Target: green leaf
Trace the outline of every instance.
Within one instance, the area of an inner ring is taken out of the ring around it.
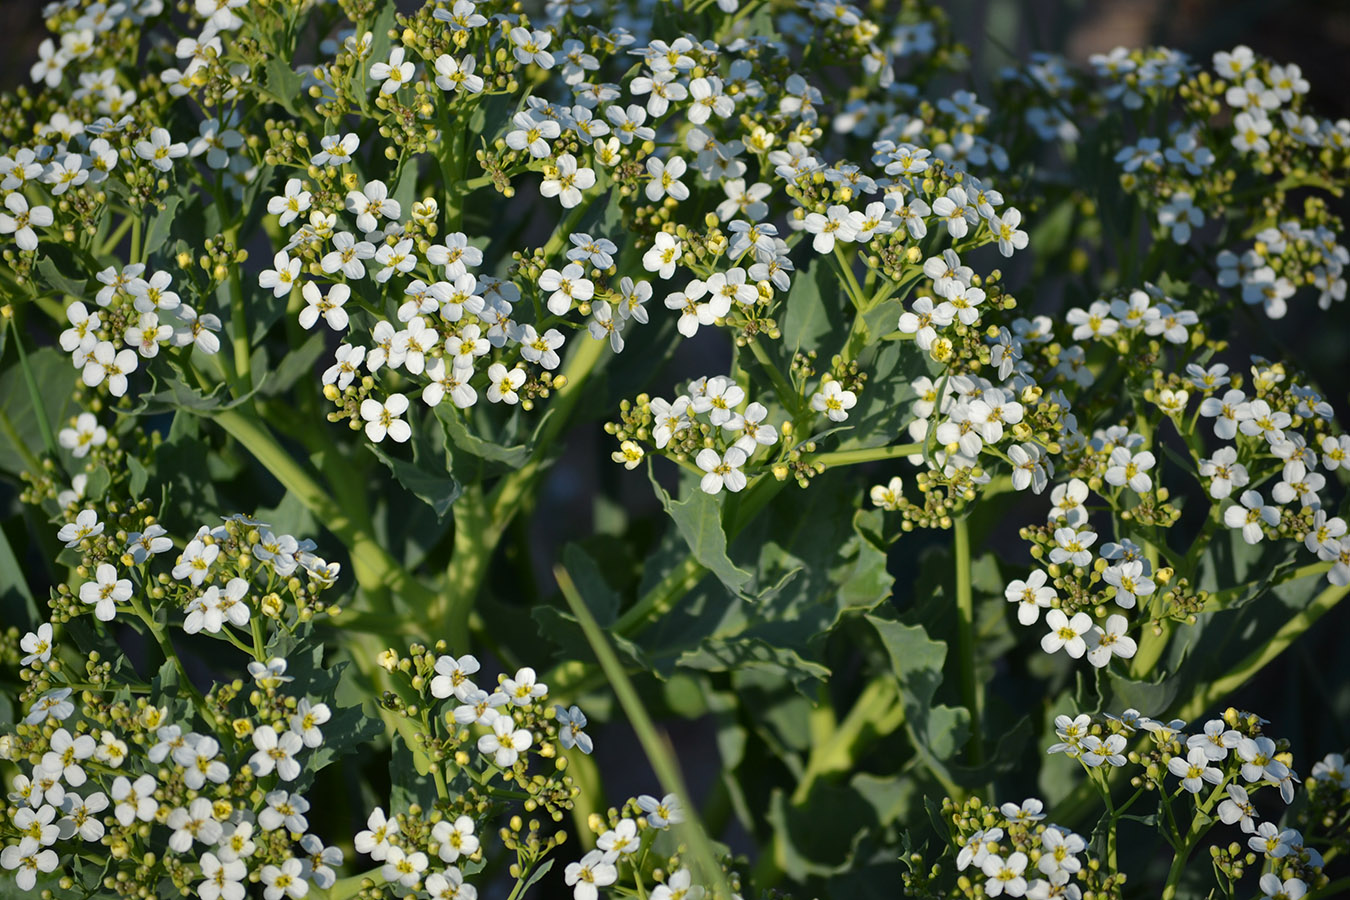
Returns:
[[[291,68],[288,60],[278,57],[273,57],[267,63],[265,69],[265,83],[268,91],[274,95],[283,108],[294,116],[302,115],[297,101],[303,96],[303,78]]]
[[[782,788],[773,790],[767,818],[773,827],[781,847],[785,874],[800,882],[808,877],[837,874],[848,870],[858,855],[858,849],[878,828],[876,812],[859,791],[850,786],[817,781],[803,806],[792,806]]]
[[[750,572],[736,566],[727,555],[727,539],[721,522],[721,505],[715,497],[700,490],[693,490],[685,500],[673,501],[652,475],[651,482],[666,512],[671,516],[695,559],[714,574],[731,593],[739,595],[752,576]]]
[[[262,397],[278,396],[291,389],[300,378],[312,373],[316,362],[325,350],[323,334],[313,334],[298,347],[287,352],[276,366],[269,365],[263,347],[254,352],[251,365],[254,388]]]
[[[527,890],[541,880],[551,869],[555,861],[555,858],[549,858],[534,870],[523,884],[516,896],[524,896]]]
[[[170,195],[165,200],[165,208],[156,213],[145,236],[145,245],[142,251],[147,257],[161,248],[173,232],[174,223],[182,197],[175,195]]]
[[[367,447],[391,472],[401,485],[432,508],[438,520],[442,519],[462,492],[461,484],[450,473],[450,463],[444,444],[445,434],[434,426],[434,416],[427,416],[414,430],[413,446],[414,460],[410,462],[392,456],[376,444],[366,443]]]
[[[763,669],[778,677],[786,678],[797,685],[812,681],[824,681],[831,673],[830,669],[823,665],[803,658],[798,652],[790,648],[776,646],[763,639],[739,637],[720,639],[715,638],[704,641],[696,648],[680,655],[676,663],[682,667],[713,672],[742,672],[748,669]]]
[[[97,501],[102,499],[112,481],[111,474],[106,466],[98,465],[89,475],[85,490],[85,497],[90,501]]]
[[[428,772],[421,769],[414,757],[414,752],[400,733],[396,732],[392,738],[392,748],[390,762],[390,815],[406,813],[411,805],[417,804],[426,810],[432,810],[437,797],[434,779]]]
[[[28,468],[24,455],[25,451],[38,457],[44,450],[42,427],[21,367],[16,364],[0,375],[0,469],[16,474]],[[27,358],[48,428],[56,432],[77,411],[71,397],[77,376],[69,356],[54,348],[41,348],[29,354]]]
[[[216,384],[208,393],[188,384],[180,378],[162,379],[152,373],[151,377],[154,389],[141,395],[139,405],[124,414],[129,415],[156,415],[168,412],[185,411],[201,413],[231,409],[248,401],[256,391],[256,388],[239,397],[230,398],[223,382]]]
[[[456,447],[472,455],[487,461],[500,463],[512,468],[519,467],[529,458],[529,448],[524,444],[508,447],[485,440],[470,432],[461,414],[450,404],[442,403],[436,410],[436,415],[444,424],[446,432]]]
[[[410,215],[412,206],[416,198],[417,183],[419,175],[419,165],[420,155],[414,155],[405,162],[399,179],[393,187],[392,199],[398,202],[405,215]]]
[[[39,619],[37,606],[33,595],[27,583],[23,568],[3,528],[0,526],[0,608],[3,612],[3,620],[9,623],[17,624],[24,622],[31,625],[37,623]]]
[[[900,682],[908,725],[919,742],[938,760],[950,760],[965,743],[970,727],[968,712],[964,709],[933,704],[934,697],[943,681],[943,666],[947,653],[947,643],[931,639],[923,626],[904,624],[895,620],[868,614],[867,619],[876,630],[891,661],[893,671]]]
[[[149,472],[136,456],[128,455],[125,457],[129,472],[128,487],[129,493],[133,499],[141,498],[148,482]]]
[[[803,348],[836,348],[842,345],[845,333],[845,308],[850,304],[826,256],[811,263],[792,283],[786,302],[786,313],[782,316],[783,346],[790,355]]]
[[[56,291],[82,300],[87,297],[88,278],[81,280],[76,280],[68,277],[62,272],[55,259],[47,255],[38,261],[36,268],[45,282]]]

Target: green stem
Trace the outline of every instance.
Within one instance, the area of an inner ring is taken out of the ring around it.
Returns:
[[[465,528],[461,537],[461,505],[467,501],[463,496],[455,504],[456,516],[455,551],[447,571],[448,580],[452,588],[434,607],[445,610],[440,618],[446,633],[462,633],[491,558],[502,536],[524,504],[533,498],[536,485],[552,461],[551,448],[569,423],[587,382],[603,355],[607,342],[587,339],[575,344],[562,372],[563,383],[551,402],[551,418],[544,424],[529,460],[516,470],[505,475],[487,498],[481,511],[476,510],[469,517],[479,530]]]
[[[815,783],[821,777],[852,770],[860,749],[871,741],[895,730],[904,722],[903,706],[898,703],[897,685],[892,677],[875,679],[867,685],[843,721],[826,729],[820,740],[814,741],[805,770],[790,801],[799,806],[806,802]],[[826,714],[831,710],[827,699],[818,705]]]
[[[368,525],[355,521],[348,511],[334,501],[270,434],[264,425],[235,408],[212,413],[214,421],[233,437],[348,548],[357,582],[375,597],[386,591],[401,595],[414,606],[431,605],[437,596],[410,574],[381,547]]]
[[[692,854],[703,871],[702,877],[713,900],[732,900],[733,894],[730,889],[712,843],[696,816],[697,807],[692,804],[679,767],[668,743],[657,731],[624,668],[567,572],[561,565],[554,568],[556,580],[610,684],[664,791],[676,795],[687,815],[684,825],[685,836],[691,844]]]
[[[812,462],[829,466],[844,466],[903,457],[923,453],[923,444],[911,443],[824,453],[813,456]]]
[[[187,693],[202,716],[213,728],[219,727],[220,723],[217,717],[207,704],[205,698],[190,679],[165,630],[158,625],[153,615],[145,606],[139,597],[134,592],[129,603],[134,614],[141,620],[159,648],[166,661],[171,662],[177,671],[183,689]]]
[[[780,402],[794,419],[802,413],[803,399],[778,368],[760,343],[754,337],[747,339],[747,345],[757,361],[769,377]]]
[[[1288,620],[1263,644],[1238,663],[1229,673],[1197,688],[1191,697],[1176,712],[1176,716],[1188,720],[1198,716],[1228,694],[1237,689],[1282,653],[1292,643],[1339,603],[1350,590],[1350,586],[1329,585],[1308,606]]]
[[[973,598],[971,575],[972,565],[968,521],[963,517],[954,522],[955,589],[957,612],[957,644],[960,688],[963,703],[969,712],[971,733],[968,745],[968,760],[971,766],[980,766],[984,760],[982,733],[983,686],[977,678],[975,652]]]

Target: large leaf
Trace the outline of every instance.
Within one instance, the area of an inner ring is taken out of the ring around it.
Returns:
[[[414,429],[413,446],[414,458],[412,462],[393,456],[377,444],[367,444],[368,448],[391,472],[401,485],[435,510],[438,521],[443,518],[462,491],[461,485],[450,473],[450,462],[444,443],[445,433],[438,427],[434,416],[428,416]]]
[[[489,462],[500,463],[512,468],[519,467],[529,458],[530,448],[523,444],[509,447],[486,440],[471,432],[461,413],[450,404],[444,403],[437,407],[436,413],[443,423],[447,434],[456,447],[469,454]]]
[[[868,614],[867,618],[876,630],[891,660],[893,671],[900,683],[908,724],[915,737],[936,760],[943,761],[953,758],[966,741],[970,725],[968,712],[964,709],[933,704],[936,693],[943,680],[943,666],[948,651],[945,642],[932,640],[922,626],[905,624],[895,620]]]
[[[24,453],[41,456],[44,449],[38,411],[35,407],[21,367],[15,364],[0,376],[0,469],[15,474],[27,470]],[[72,365],[70,356],[54,348],[42,348],[28,354],[28,365],[32,371],[43,416],[54,434],[64,427],[67,419],[77,411],[71,397],[78,375]]]
[[[815,260],[793,280],[786,302],[786,311],[782,316],[783,347],[789,355],[803,349],[819,349],[828,359],[828,353],[842,347],[848,318],[853,314],[852,307],[832,266],[832,257],[822,257]]]
[[[658,497],[697,561],[715,575],[731,593],[739,595],[752,577],[751,573],[735,565],[727,555],[727,539],[721,520],[722,508],[717,498],[700,490],[692,490],[684,500],[674,501],[653,476],[651,480]]]

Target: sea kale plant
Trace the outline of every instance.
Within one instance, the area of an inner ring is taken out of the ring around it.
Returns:
[[[0,894],[69,898],[346,898],[731,900],[736,897],[1318,898],[1347,892],[1350,780],[1338,746],[1295,758],[1286,707],[1239,711],[1229,701],[1350,592],[1343,384],[1319,386],[1269,334],[1273,319],[1315,322],[1345,297],[1348,254],[1337,210],[1350,164],[1350,123],[1320,117],[1298,66],[1237,47],[1204,60],[1162,47],[1116,50],[1080,67],[1042,53],[991,78],[977,77],[945,11],[923,0],[856,5],[808,0],[482,0],[58,0],[26,85],[0,97],[0,468],[7,486],[0,542]]]

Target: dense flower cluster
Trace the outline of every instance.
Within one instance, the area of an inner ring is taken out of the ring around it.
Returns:
[[[1236,363],[1225,340],[1230,318],[1283,317],[1305,292],[1324,310],[1346,296],[1344,228],[1331,207],[1350,166],[1350,124],[1316,116],[1301,71],[1237,46],[1203,66],[1171,48],[1118,49],[1079,66],[1039,53],[979,95],[950,80],[970,59],[928,0],[861,6],[812,0],[518,4],[495,0],[289,2],[56,0],[26,88],[0,99],[0,347],[14,346],[0,453],[55,560],[46,611],[31,603],[0,653],[22,680],[12,726],[0,734],[9,797],[0,820],[0,864],[22,888],[64,895],[247,897],[519,898],[577,841],[554,875],[579,899],[736,899],[742,877],[653,758],[663,788],[588,814],[598,782],[587,710],[606,720],[610,688],[642,736],[626,677],[644,668],[664,679],[659,701],[680,715],[719,718],[719,751],[765,781],[743,792],[728,771],[715,804],[770,841],[755,870],[767,890],[785,875],[824,895],[863,853],[892,858],[917,816],[884,810],[844,859],[811,860],[798,844],[820,796],[875,798],[860,764],[872,741],[895,739],[896,811],[935,784],[952,796],[932,818],[950,865],[906,849],[908,896],[1120,897],[1115,828],[1141,796],[1159,798],[1158,830],[1177,853],[1169,888],[1214,819],[1245,836],[1212,856],[1228,896],[1259,857],[1261,891],[1294,899],[1328,881],[1309,834],[1344,842],[1344,760],[1330,755],[1309,774],[1307,815],[1283,828],[1264,802],[1297,790],[1288,747],[1233,710],[1194,729],[1137,715],[1059,717],[1052,753],[1074,757],[1108,809],[1094,830],[1079,807],[1053,826],[1041,800],[989,807],[959,786],[990,783],[979,642],[1009,647],[1012,616],[1064,674],[1066,656],[1092,665],[1070,708],[1123,682],[1174,688],[1169,639],[1304,578],[1350,588],[1350,545],[1339,483],[1350,446],[1326,398],[1288,361]],[[565,428],[618,400],[607,456],[628,471],[662,457],[680,471],[676,498],[651,479],[676,527],[665,544],[636,527],[620,553],[561,552],[597,622],[551,609],[521,546],[498,552],[537,503]],[[1004,569],[982,552],[976,609],[970,532],[982,506],[1015,491],[1040,519],[1019,529],[1035,568]],[[952,530],[956,577],[899,604],[887,547],[916,528]],[[358,746],[391,763],[352,792],[354,839],[328,833],[323,793]],[[807,488],[833,484],[800,499],[800,535],[747,527],[788,481]],[[532,632],[498,627],[525,604],[558,655],[549,670]],[[831,471],[871,463],[916,468],[863,483]],[[714,354],[668,378],[663,364],[684,347]],[[935,696],[946,667],[959,669],[960,710]],[[928,626],[955,616],[953,642],[930,639]],[[1135,796],[1117,805],[1117,772],[1131,773]],[[886,651],[853,637],[866,616]],[[263,511],[200,524],[221,506]],[[824,538],[820,508],[843,524]]]

